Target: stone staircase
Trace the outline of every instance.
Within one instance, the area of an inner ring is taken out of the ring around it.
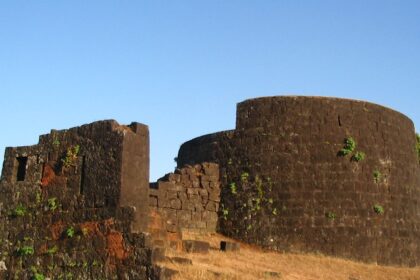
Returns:
[[[165,266],[165,263],[184,264],[192,265],[192,260],[187,258],[174,256],[172,257],[167,256],[167,251],[170,250],[177,252],[197,253],[204,254],[208,253],[210,248],[210,244],[204,241],[190,240],[183,240],[181,231],[171,232],[167,231],[167,220],[161,215],[157,209],[149,210],[149,222],[148,231],[150,235],[150,239],[152,250],[152,260],[155,280],[170,280],[179,272]]]

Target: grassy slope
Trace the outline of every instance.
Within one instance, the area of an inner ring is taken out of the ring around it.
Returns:
[[[184,239],[196,239],[208,241],[214,249],[208,254],[191,254],[169,251],[166,255],[189,258],[193,261],[193,265],[183,265],[171,263],[162,263],[167,267],[181,271],[175,280],[224,279],[235,279],[239,280],[254,279],[281,279],[286,280],[299,279],[316,280],[321,279],[342,280],[375,280],[388,279],[392,280],[413,279],[420,279],[420,267],[416,268],[403,268],[378,266],[373,264],[364,264],[346,260],[316,255],[290,254],[283,254],[271,252],[266,252],[260,249],[242,243],[240,252],[233,253],[233,252],[224,253],[217,250],[220,240],[229,240],[220,235],[204,236],[184,236]],[[268,272],[278,272],[282,276],[270,276]]]

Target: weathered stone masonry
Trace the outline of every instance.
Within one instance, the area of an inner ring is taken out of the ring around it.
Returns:
[[[415,136],[413,123],[405,116],[395,111],[371,103],[332,98],[298,97],[269,97],[249,100],[238,104],[236,129],[200,137],[183,144],[178,154],[178,165],[215,162],[220,164],[222,181],[221,205],[219,213],[219,231],[232,237],[281,251],[316,252],[370,262],[413,266],[420,264],[420,176],[418,160],[415,151]],[[351,137],[357,146],[347,155],[339,154]]]
[[[0,185],[0,279],[32,279],[38,275],[62,279],[157,279],[161,270],[153,265],[167,247],[194,251],[194,242],[182,240],[183,231],[219,232],[238,239],[280,251],[316,252],[368,262],[413,266],[420,264],[420,177],[413,123],[398,112],[370,103],[342,99],[303,97],[273,97],[248,100],[238,104],[236,129],[196,138],[182,145],[178,157],[178,168],[155,183],[149,184],[149,138],[147,126],[137,123],[125,126],[113,121],[102,121],[40,136],[38,145],[6,149]]]
[[[206,232],[216,232],[217,225],[220,196],[219,168],[217,164],[208,163],[204,163],[193,166],[187,166],[167,175],[156,183],[151,185],[150,196],[150,214],[152,217],[148,232],[152,233],[156,240],[172,240],[172,247],[179,247],[179,243],[175,242],[180,240],[183,231]],[[168,235],[174,237],[168,239]]]
[[[6,269],[0,271],[0,279],[39,279],[43,276],[53,279],[150,279],[153,275],[151,259],[152,252],[148,236],[143,233],[147,229],[149,176],[148,145],[148,127],[134,122],[129,126],[120,126],[114,121],[103,121],[67,130],[55,131],[40,137],[39,145],[6,149],[5,158],[0,186],[0,259]]]

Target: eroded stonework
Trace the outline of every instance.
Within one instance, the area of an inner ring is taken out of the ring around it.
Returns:
[[[183,239],[183,233],[191,231],[198,233],[222,233],[239,240],[279,251],[314,252],[379,264],[413,266],[420,264],[420,178],[419,163],[415,149],[416,142],[413,123],[402,114],[374,104],[346,99],[304,97],[272,97],[248,100],[238,104],[236,129],[196,138],[182,145],[178,157],[178,168],[155,183],[149,183],[149,135],[147,126],[137,123],[125,126],[111,120],[97,122],[40,136],[39,143],[34,146],[7,148],[0,183],[0,279],[115,279],[168,279],[177,272],[156,265],[157,261],[165,260],[165,250],[169,248],[191,252],[209,252],[209,243]],[[239,246],[225,243],[224,250],[238,251]]]
[[[120,126],[114,121],[103,121],[67,130],[55,131],[40,137],[39,144],[32,146],[6,149],[5,158],[0,186],[0,259],[4,265],[0,272],[0,279],[42,279],[48,276],[52,279],[150,279],[152,272],[151,255],[152,251],[148,235],[144,233],[147,227],[148,207],[143,201],[147,201],[149,184],[148,137],[148,127],[134,122],[129,126]],[[128,164],[135,166],[137,172],[126,172]]]
[[[220,164],[222,181],[221,204],[219,214],[219,231],[232,237],[279,251],[316,252],[368,262],[414,266],[420,264],[420,171],[415,149],[416,141],[413,123],[405,116],[388,108],[365,102],[344,99],[309,97],[269,97],[248,100],[237,105],[237,129],[199,137],[183,144],[178,154],[178,166],[203,162],[215,162]]]

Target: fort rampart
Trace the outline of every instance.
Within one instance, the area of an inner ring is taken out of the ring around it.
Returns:
[[[120,125],[114,120],[102,121],[65,130],[52,130],[50,134],[40,136],[38,145],[6,148],[0,184],[0,279],[42,279],[53,276],[57,279],[163,279],[175,272],[156,265],[159,260],[167,260],[165,249],[208,252],[210,244],[183,239],[183,232],[214,233],[219,232],[239,240],[279,251],[322,253],[328,255],[388,265],[420,266],[420,171],[413,123],[405,116],[388,108],[365,102],[343,99],[311,97],[268,97],[248,100],[238,104],[236,129],[199,137],[182,145],[177,160],[178,168],[155,183],[149,183],[149,140],[148,127],[139,123]]]
[[[388,108],[365,102],[344,99],[311,97],[269,97],[248,100],[238,104],[236,129],[200,137],[183,144],[178,154],[178,166],[206,161],[220,163],[222,183],[221,204],[219,214],[219,231],[232,237],[280,251],[315,252],[367,262],[376,262],[381,264],[420,265],[420,171],[415,149],[416,141],[413,123],[405,116]]]

